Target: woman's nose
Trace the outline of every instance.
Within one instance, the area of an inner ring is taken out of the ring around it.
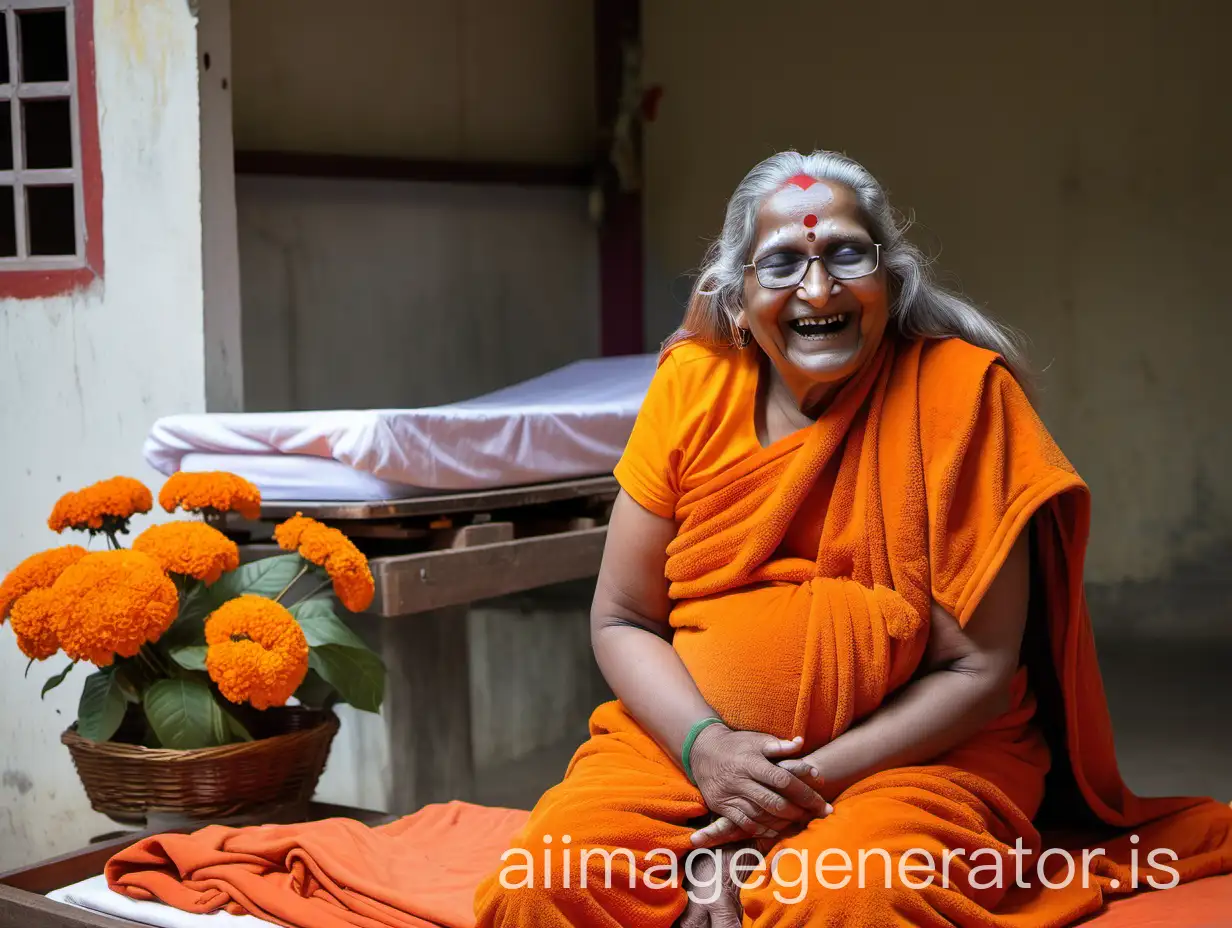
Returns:
[[[815,260],[810,262],[805,274],[797,290],[797,296],[814,307],[820,309],[829,301],[835,281],[829,274],[821,260]]]

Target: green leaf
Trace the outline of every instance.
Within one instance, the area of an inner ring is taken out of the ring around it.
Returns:
[[[89,740],[100,742],[109,740],[118,729],[124,717],[127,702],[115,677],[114,667],[94,672],[85,682],[79,705],[77,728],[78,734]]]
[[[53,676],[47,680],[42,689],[40,699],[44,698],[48,692],[61,684],[75,665],[75,661],[66,666],[60,673]]]
[[[356,708],[373,712],[379,711],[385,688],[385,667],[380,658],[370,650],[332,645],[324,645],[310,649],[309,666],[324,680],[335,688],[342,699]]]
[[[226,726],[233,736],[241,741],[250,742],[254,740],[250,732],[231,714],[223,709],[223,714]]]
[[[230,742],[226,720],[209,687],[202,681],[178,679],[156,681],[144,694],[143,702],[147,719],[161,743],[170,749],[192,749],[219,745]]]
[[[328,599],[308,599],[292,607],[290,611],[300,625],[310,646],[338,645],[348,648],[367,649],[367,645],[341,620],[336,616]]]
[[[322,708],[326,706],[331,698],[337,694],[333,686],[326,682],[314,671],[310,669],[303,682],[293,695],[302,705],[314,708]]]
[[[114,677],[116,684],[120,689],[127,702],[131,704],[139,704],[141,700],[140,692],[137,686],[129,678],[123,667],[117,666],[115,670]]]
[[[23,675],[24,678],[28,678],[29,672],[35,663],[35,659],[31,658],[28,662]]]
[[[184,647],[205,646],[204,627],[205,620],[221,603],[212,590],[199,583],[182,599],[179,613],[175,621],[159,640],[160,644],[169,650]]]
[[[205,659],[208,648],[204,644],[184,647],[179,647],[168,651],[169,656],[182,668],[194,671],[206,671]]]
[[[235,570],[223,575],[209,590],[210,595],[220,603],[243,594],[251,594],[271,598],[279,594],[295,577],[306,564],[298,554],[287,554],[265,558],[242,565]]]

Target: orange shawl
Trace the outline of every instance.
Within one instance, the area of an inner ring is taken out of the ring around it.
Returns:
[[[1019,838],[1036,856],[1053,845],[1031,825],[1042,800],[1051,755],[1040,729],[1049,732],[1060,775],[1049,781],[1049,800],[1077,826],[1099,824],[1103,832],[1057,838],[1075,849],[1098,837],[1105,852],[1091,857],[1089,885],[1014,887],[1014,864],[1008,864],[1009,887],[975,889],[970,865],[956,864],[952,885],[883,895],[812,888],[806,900],[785,908],[765,890],[742,892],[746,925],[811,926],[850,924],[1057,926],[1099,909],[1105,897],[1172,878],[1146,858],[1156,847],[1174,850],[1181,881],[1232,870],[1232,809],[1201,799],[1140,799],[1125,787],[1117,771],[1111,729],[1083,595],[1082,572],[1089,520],[1088,490],[1050,438],[1016,381],[993,354],[956,340],[906,343],[889,338],[869,366],[844,387],[817,423],[689,484],[691,461],[708,461],[703,432],[733,435],[715,398],[749,361],[718,359],[697,346],[683,345],[684,358],[666,360],[642,414],[656,428],[636,430],[626,457],[657,441],[640,472],[631,458],[616,469],[623,485],[648,508],[673,511],[680,529],[667,550],[675,647],[707,702],[733,727],[804,739],[806,751],[839,736],[912,678],[924,649],[933,601],[966,624],[1020,533],[1034,528],[1035,624],[1046,626],[1047,666],[1019,669],[1010,710],[963,745],[926,766],[883,771],[832,798],[836,813],[779,839],[776,851],[885,848],[896,857],[924,847],[939,861],[947,847],[1002,853]],[[670,758],[617,702],[601,706],[563,782],[545,795],[514,844],[533,854],[553,835],[570,834],[573,847],[628,847],[641,870],[654,865],[653,848],[687,853],[693,817],[706,811],[699,795]],[[612,889],[598,889],[603,873],[591,872],[588,890],[562,888],[561,874],[539,889],[502,889],[490,878],[476,896],[480,925],[670,925],[686,904],[680,888],[628,891],[623,868]],[[832,480],[817,560],[803,559],[780,546],[818,479]],[[652,492],[653,462],[671,458],[676,469],[657,485],[680,491],[674,501]],[[747,378],[727,395],[749,395]],[[663,447],[661,431],[685,436]],[[1067,784],[1079,800],[1065,809]],[[1051,858],[1050,882],[1061,882]]]

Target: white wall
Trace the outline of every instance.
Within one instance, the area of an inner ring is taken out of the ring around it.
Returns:
[[[1028,333],[1041,379],[1040,405],[1046,420],[1094,492],[1094,523],[1087,578],[1096,584],[1175,582],[1169,593],[1197,594],[1180,577],[1223,578],[1223,595],[1202,606],[1201,623],[1219,621],[1229,635],[1227,554],[1232,548],[1232,392],[1221,384],[1232,325],[1226,281],[1232,190],[1226,155],[1232,136],[1226,114],[1227,44],[1232,8],[1215,2],[1153,3],[1147,0],[997,5],[964,0],[940,5],[897,0],[873,4],[790,2],[756,15],[740,0],[685,0],[644,4],[646,79],[665,86],[659,115],[646,134],[648,338],[656,342],[675,326],[706,239],[717,234],[730,190],[757,161],[780,149],[840,148],[865,163],[891,191],[893,203],[919,220],[914,233],[958,284],[995,315]],[[1169,632],[1194,621],[1198,613],[1173,597],[1173,608],[1141,619]],[[1109,623],[1125,615],[1123,599]]]
[[[155,489],[156,476],[143,465],[140,450],[149,425],[162,414],[203,410],[203,340],[196,47],[195,22],[184,0],[96,0],[95,27],[104,199],[105,279],[86,292],[58,299],[0,302],[0,434],[7,436],[0,462],[0,570],[5,571],[30,553],[62,542],[46,530],[46,517],[60,493],[118,473],[146,478]],[[77,847],[117,826],[91,811],[59,735],[73,718],[85,673],[79,668],[43,702],[38,697],[43,681],[63,666],[63,658],[52,659],[22,678],[26,663],[7,629],[0,630],[0,838],[0,870]]]

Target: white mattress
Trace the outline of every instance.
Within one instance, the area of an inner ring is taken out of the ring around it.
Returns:
[[[381,500],[432,492],[486,489],[610,473],[619,459],[655,369],[655,354],[578,362],[490,394],[456,404],[418,409],[344,410],[273,413],[181,415],[158,419],[145,442],[144,455],[150,466],[167,475],[180,470],[229,470],[256,482],[266,499],[321,501]]]
[[[271,923],[250,915],[235,916],[223,911],[207,914],[188,913],[159,902],[135,900],[110,890],[102,874],[46,894],[49,899],[136,923],[161,928],[268,928]]]

